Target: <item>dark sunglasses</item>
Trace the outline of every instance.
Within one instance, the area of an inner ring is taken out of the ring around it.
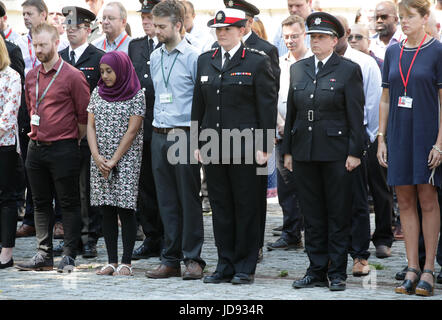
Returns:
[[[389,14],[384,14],[382,15],[375,15],[375,19],[376,21],[380,19],[379,18],[384,21],[388,19],[388,17],[393,16]]]
[[[358,41],[360,41],[365,38],[363,35],[357,34],[355,35],[351,35],[348,37],[348,41],[353,41],[353,38]]]

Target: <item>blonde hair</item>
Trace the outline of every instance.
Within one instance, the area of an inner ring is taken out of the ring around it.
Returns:
[[[2,36],[1,38],[0,36],[0,71],[2,71],[6,69],[10,64],[11,63],[10,60],[9,55],[7,50],[5,41]]]
[[[252,30],[256,32],[259,37],[265,40],[268,40],[267,34],[265,29],[264,25],[261,20],[255,17],[253,20],[252,26]]]
[[[53,26],[45,22],[43,23],[41,23],[32,29],[32,35],[36,35],[45,32],[51,34],[53,42],[54,41],[59,40],[59,34],[56,28]]]
[[[404,9],[408,12],[410,12],[410,8],[412,8],[416,9],[421,16],[422,17],[430,14],[430,10],[431,4],[429,0],[402,0],[398,5],[399,9],[403,8]]]

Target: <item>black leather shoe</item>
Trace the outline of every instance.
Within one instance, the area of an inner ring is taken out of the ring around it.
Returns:
[[[16,268],[23,271],[52,271],[53,269],[53,258],[51,257],[46,257],[44,256],[39,252],[27,262],[16,265]]]
[[[227,283],[231,282],[233,276],[226,276],[218,272],[216,272],[212,274],[212,275],[204,277],[203,282],[206,283],[212,284]]]
[[[90,258],[94,258],[97,257],[97,253],[96,244],[92,242],[88,242],[90,243],[86,243],[83,247],[83,250],[82,257],[86,259]]]
[[[64,241],[62,240],[60,241],[59,241],[58,245],[56,245],[53,249],[53,253],[54,257],[57,257],[62,256],[63,252],[64,245]]]
[[[290,243],[290,244],[284,239],[283,238],[279,238],[278,240],[272,243],[268,243],[267,246],[268,251],[277,250],[293,250],[302,249],[303,247],[302,240],[300,240],[294,243]]]
[[[4,264],[2,263],[0,263],[0,269],[5,269],[13,266],[14,262],[12,258],[8,261],[8,262]]]
[[[416,295],[421,296],[433,296],[434,294],[434,286],[436,279],[434,271],[427,269],[426,269],[422,271],[424,272],[422,273],[428,273],[432,275],[433,279],[433,285],[432,285],[426,281],[422,280],[419,281],[416,287],[415,291]]]
[[[292,287],[296,289],[304,288],[323,287],[328,287],[329,285],[327,280],[321,280],[317,279],[312,276],[308,275],[305,275],[303,279],[297,280],[293,282]]]
[[[346,288],[346,284],[345,280],[339,279],[332,279],[329,286],[330,291],[344,291]]]
[[[57,271],[57,272],[62,273],[69,273],[73,271],[75,267],[75,261],[72,257],[68,256],[63,256],[63,257],[58,266]]]
[[[252,284],[254,281],[254,275],[252,274],[240,273],[236,273],[238,274],[235,274],[231,281],[231,283],[235,285],[242,284]]]
[[[441,270],[437,277],[436,281],[438,284],[442,284],[442,267]]]
[[[161,249],[160,248],[160,241],[150,240],[145,241],[136,249],[135,249],[132,255],[132,260],[147,259],[151,257],[159,257]]]
[[[399,281],[403,281],[405,278],[408,267],[407,265],[404,269],[396,273],[395,278],[395,279]]]
[[[411,295],[415,293],[416,286],[419,280],[421,273],[422,272],[413,268],[407,268],[407,272],[412,272],[416,274],[416,278],[414,280],[406,279],[405,279],[401,285],[395,288],[395,292],[399,294],[402,294]]]

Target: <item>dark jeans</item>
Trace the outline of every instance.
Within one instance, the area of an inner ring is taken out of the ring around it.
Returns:
[[[16,174],[16,167],[20,157],[16,151],[16,145],[13,146],[4,146],[0,147],[0,227],[1,236],[0,239],[3,247],[8,248],[13,248],[15,245],[15,236],[17,221],[17,215],[16,198],[15,194],[16,188],[15,182]]]
[[[189,164],[190,155],[187,149],[187,164],[170,164],[168,158],[168,149],[176,142],[167,140],[167,135],[153,132],[152,139],[152,166],[155,182],[157,189],[157,196],[160,213],[164,229],[164,244],[161,256],[162,264],[175,268],[179,268],[181,259],[186,263],[190,260],[197,262],[204,268],[205,262],[200,256],[204,239],[204,233],[201,200],[199,196],[201,182],[198,164]],[[190,144],[189,133],[187,130],[187,148]]]
[[[52,205],[54,191],[60,203],[64,229],[64,245],[63,254],[75,258],[77,249],[79,242],[81,229],[79,183],[80,161],[80,153],[78,142],[74,139],[56,141],[53,145],[45,146],[37,146],[32,140],[29,144],[26,165],[30,183],[33,193],[36,234],[38,245],[38,250],[44,255],[52,256],[52,238],[53,212]]]
[[[110,264],[114,263],[118,263],[118,217],[120,218],[122,231],[123,252],[122,263],[125,264],[131,264],[132,252],[135,244],[137,227],[136,222],[136,218],[133,210],[120,208],[112,206],[101,206],[100,210],[103,218],[102,223],[104,237],[108,255],[108,261]]]
[[[279,140],[276,145],[277,184],[278,200],[283,212],[283,228],[281,237],[289,244],[297,242],[301,240],[301,231],[303,228],[303,218],[300,212],[298,199],[295,182],[295,173],[289,171],[288,169],[284,168],[284,162],[283,155],[281,151],[282,145],[282,140]]]

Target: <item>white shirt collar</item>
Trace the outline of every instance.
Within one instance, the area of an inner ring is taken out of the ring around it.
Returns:
[[[327,62],[333,54],[333,50],[332,53],[327,57],[322,60],[323,66],[325,66]],[[315,69],[317,69],[318,62],[320,61],[316,56],[315,54]]]
[[[243,36],[242,41],[245,43],[251,35],[252,33],[252,29],[249,33]]]
[[[71,52],[74,51],[75,53],[75,62],[77,62],[87,48],[89,44],[87,43],[89,42],[85,42],[84,44],[78,47],[74,50],[72,48],[70,44],[69,47],[69,57],[70,59]]]
[[[230,58],[231,60],[241,46],[241,42],[238,43],[238,44],[229,51],[227,52],[230,54]],[[222,65],[224,64],[225,56],[225,54],[226,50],[222,47],[221,46],[222,60]]]

